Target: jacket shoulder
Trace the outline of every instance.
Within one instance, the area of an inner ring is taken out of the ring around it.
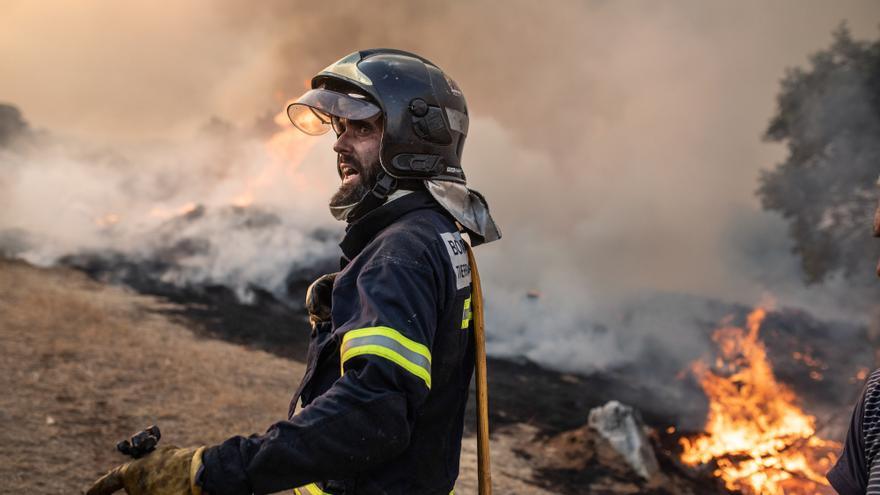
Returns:
[[[421,255],[427,255],[441,244],[441,233],[456,231],[454,223],[442,213],[431,209],[421,209],[407,213],[379,233],[368,246],[382,252],[392,252],[400,254]]]

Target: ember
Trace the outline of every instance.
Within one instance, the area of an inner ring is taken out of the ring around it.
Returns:
[[[821,493],[834,493],[823,476],[836,459],[833,453],[840,445],[816,436],[815,418],[805,413],[796,405],[797,397],[791,389],[776,380],[763,343],[757,335],[767,311],[759,307],[748,315],[746,328],[735,327],[728,318],[712,336],[720,351],[713,368],[700,359],[691,366],[709,400],[709,411],[705,428],[706,433],[690,439],[681,439],[683,448],[682,461],[691,465],[714,463],[714,475],[723,479],[727,488],[753,494],[803,495]]]

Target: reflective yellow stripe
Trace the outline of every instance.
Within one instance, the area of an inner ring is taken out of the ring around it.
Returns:
[[[471,320],[472,316],[471,303],[471,297],[469,296],[464,302],[463,317],[461,325],[461,329],[467,329]]]
[[[295,495],[327,495],[315,483],[310,483],[308,485],[294,489]]]
[[[423,380],[429,389],[431,385],[431,354],[427,347],[406,337],[399,332],[389,327],[379,326],[351,330],[344,335],[341,350],[341,373],[344,373],[344,363],[353,357],[363,355],[374,355],[382,357],[391,361]]]

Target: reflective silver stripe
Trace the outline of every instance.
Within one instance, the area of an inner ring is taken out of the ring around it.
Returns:
[[[352,348],[370,345],[376,345],[390,349],[394,351],[411,362],[423,368],[430,373],[431,367],[431,362],[423,356],[408,349],[398,342],[388,337],[377,335],[373,335],[354,338],[345,342],[341,352],[343,356]]]
[[[472,318],[471,301],[470,295],[464,302],[463,311],[462,323],[460,329],[467,329]]]
[[[467,135],[469,124],[469,119],[467,115],[453,108],[446,107],[445,109],[450,123],[450,128],[463,134]]]
[[[431,388],[431,359],[430,350],[424,345],[412,340],[390,327],[379,326],[358,329],[349,331],[344,335],[340,355],[341,374],[344,374],[345,364],[351,358],[363,355],[371,355],[381,357],[394,363],[424,381],[427,387]]]

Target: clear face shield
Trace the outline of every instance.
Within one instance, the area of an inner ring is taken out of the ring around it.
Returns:
[[[344,118],[350,120],[365,120],[373,117],[381,113],[381,109],[361,95],[353,93],[347,94],[320,88],[310,90],[288,105],[287,112],[289,118],[295,127],[306,134],[315,136],[324,134],[333,128],[336,118]]]

